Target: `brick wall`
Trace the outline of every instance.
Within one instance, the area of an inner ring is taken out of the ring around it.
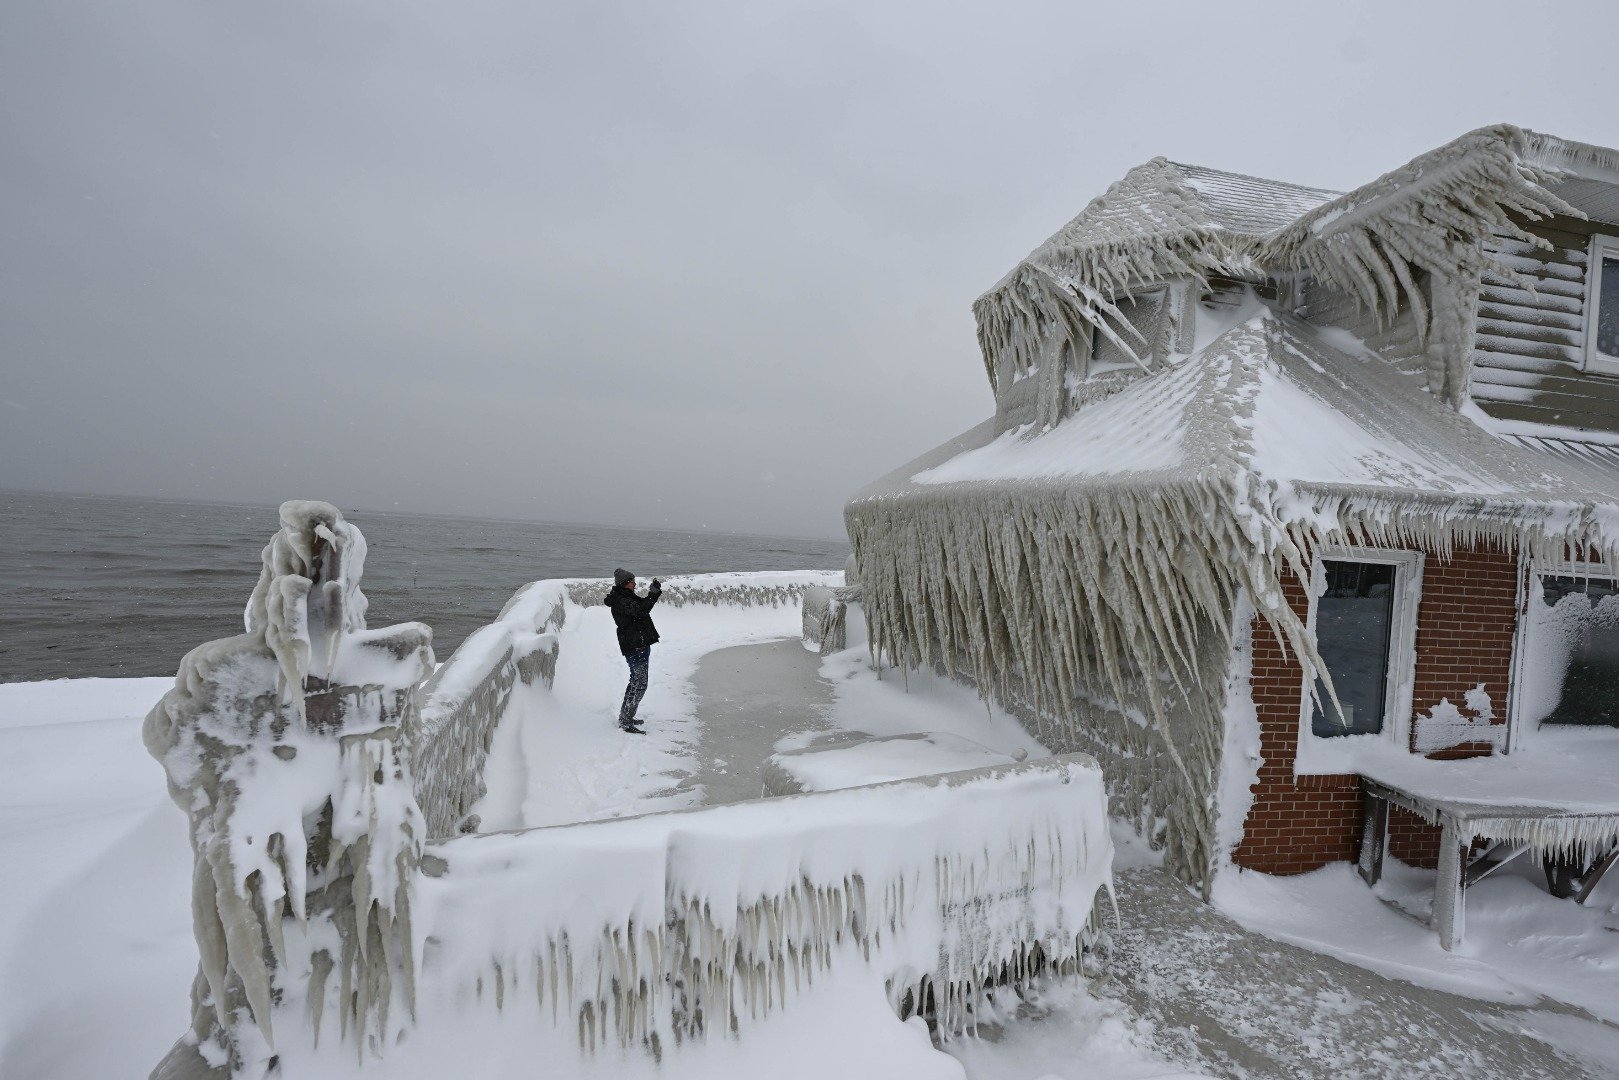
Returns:
[[[1518,574],[1517,555],[1490,550],[1456,551],[1448,562],[1430,554],[1425,561],[1422,593],[1418,611],[1413,709],[1424,714],[1445,698],[1461,707],[1465,692],[1482,682],[1491,696],[1496,724],[1504,724],[1508,715],[1508,692],[1516,613]],[[1430,756],[1438,757],[1473,756],[1489,747],[1462,747]]]
[[[1298,661],[1262,621],[1256,620],[1253,637],[1252,692],[1261,731],[1261,763],[1243,839],[1232,857],[1238,865],[1275,874],[1303,873],[1334,861],[1354,860],[1358,852],[1360,803],[1358,775],[1294,776],[1304,672]],[[1445,697],[1460,706],[1464,692],[1482,682],[1491,695],[1498,724],[1505,722],[1517,592],[1517,562],[1515,554],[1484,550],[1456,551],[1448,561],[1430,553],[1425,561],[1423,589],[1418,608],[1413,708],[1424,713]],[[1390,816],[1390,853],[1419,865],[1433,865],[1438,845],[1437,829],[1402,811]],[[1291,580],[1283,584],[1287,600],[1302,620],[1308,612],[1308,600],[1303,586]],[[1471,752],[1465,746],[1450,757]]]

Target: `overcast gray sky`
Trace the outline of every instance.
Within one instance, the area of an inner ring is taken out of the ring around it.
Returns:
[[[1619,146],[1613,59],[1619,4],[1579,4],[918,4],[414,2],[14,2],[0,7],[0,486],[262,502],[318,496],[347,507],[840,536],[842,501],[863,483],[981,419],[993,409],[969,314],[972,299],[1130,166],[1155,155],[1327,187],[1354,186],[1467,129],[1505,120],[1585,141]]]

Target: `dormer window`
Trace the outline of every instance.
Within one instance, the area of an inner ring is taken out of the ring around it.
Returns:
[[[1592,236],[1587,277],[1585,353],[1585,370],[1619,376],[1619,236],[1597,234]]]

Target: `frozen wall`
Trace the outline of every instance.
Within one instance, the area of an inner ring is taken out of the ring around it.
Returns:
[[[605,595],[606,582],[556,581],[530,584],[435,673],[428,627],[414,623],[370,631],[359,586],[365,539],[333,506],[288,502],[247,610],[247,633],[194,649],[144,731],[190,824],[195,860],[194,922],[201,962],[193,990],[193,1026],[152,1074],[164,1078],[322,1074],[367,1064],[392,1071],[402,1040],[477,1057],[465,1021],[480,1010],[548,1016],[555,1049],[663,1055],[687,1039],[722,1037],[783,1009],[829,972],[948,1035],[971,1026],[995,988],[1080,969],[1098,889],[1109,880],[1111,852],[1100,769],[1083,756],[683,813],[485,836],[453,836],[478,794],[491,734],[511,710],[518,686],[549,686],[569,607]],[[842,573],[708,575],[671,581],[665,595],[677,604],[792,605],[811,589],[842,586]],[[529,1037],[537,1027],[527,1020],[505,1030]]]
[[[1191,883],[1207,886],[1214,856],[1214,797],[1223,739],[1222,717],[1237,595],[1269,571],[1217,511],[1221,494],[1188,483],[1139,500],[1129,492],[1025,492],[1012,486],[983,484],[972,489],[857,498],[846,509],[874,649],[897,667],[929,666],[963,679],[1010,709],[1045,746],[1097,755],[1114,787],[1115,810],[1164,846],[1167,867]]]
[[[495,1038],[529,1039],[536,1025],[552,1033],[559,1051],[666,1056],[688,1041],[726,1037],[784,1009],[823,978],[878,987],[898,1013],[925,1015],[945,1037],[969,1028],[996,985],[1021,985],[1037,975],[1079,973],[1099,890],[1109,882],[1112,852],[1100,771],[1090,758],[1075,756],[865,787],[620,820],[452,839],[430,845],[414,908],[414,941],[421,954],[412,1045],[464,1046],[465,1060],[499,1058],[498,1048],[472,1043],[472,1014],[501,1013],[507,1018]],[[306,1058],[338,1059],[353,1048],[301,1044],[285,1061],[295,1072]],[[305,1016],[310,1003],[287,998],[279,1010]],[[383,1047],[383,1065],[390,1055],[414,1051]]]

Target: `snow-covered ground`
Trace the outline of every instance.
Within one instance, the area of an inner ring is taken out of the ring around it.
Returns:
[[[568,823],[698,805],[702,792],[695,784],[699,727],[691,681],[700,658],[719,649],[798,635],[801,619],[797,605],[741,607],[692,605],[654,609],[662,640],[653,650],[650,687],[638,714],[647,736],[623,735],[615,723],[628,672],[617,646],[611,614],[604,606],[571,610],[560,636],[554,688],[533,687],[515,692],[524,696],[495,735],[486,777],[488,793],[477,808],[484,831]]]
[[[1498,1033],[1519,1049],[1548,1044],[1547,1075],[1619,1075],[1619,882],[1610,881],[1586,909],[1550,898],[1527,874],[1503,871],[1469,893],[1467,947],[1448,955],[1420,922],[1431,873],[1393,863],[1376,895],[1342,866],[1291,879],[1226,873],[1211,912],[1151,865],[1153,858],[1123,836],[1118,970],[1086,987],[1055,985],[998,1024],[937,1051],[914,1022],[902,1025],[881,999],[855,1000],[859,988],[830,981],[741,1037],[666,1056],[662,1067],[635,1056],[544,1062],[547,1075],[602,1075],[958,1076],[1021,1080],[1239,1075],[1376,1075],[1337,1040],[1357,1038],[1368,1018],[1410,1002],[1414,1014],[1458,1025],[1439,1034],[1414,1032],[1407,1053],[1432,1075],[1474,1051],[1444,1049],[1444,1041]],[[169,679],[0,684],[0,1075],[45,1079],[144,1075],[184,1028],[196,950],[191,939],[185,825],[139,739],[140,720]],[[605,612],[585,610],[563,630],[555,692],[498,735],[483,812],[489,828],[619,816],[704,802],[705,701],[693,678],[704,658],[729,649],[736,663],[781,663],[781,679],[818,679],[829,688],[804,715],[803,731],[943,732],[1004,754],[1045,752],[1007,713],[984,706],[970,689],[925,673],[872,672],[853,625],[850,650],[825,659],[769,645],[797,634],[797,609],[693,607],[661,611],[644,739],[619,734],[612,724],[625,673]],[[1276,1031],[1297,1027],[1308,1036],[1296,1057],[1277,1056]],[[1268,968],[1250,954],[1289,946],[1302,946]],[[1245,1059],[1228,1048],[1246,1039],[1269,1049]],[[512,1024],[495,1013],[468,1023]]]
[[[189,910],[192,863],[185,819],[169,799],[162,770],[141,745],[140,720],[174,681],[165,677],[0,684],[0,1037],[0,1076],[52,1080],[144,1076],[189,1023],[189,987],[198,963]]]

